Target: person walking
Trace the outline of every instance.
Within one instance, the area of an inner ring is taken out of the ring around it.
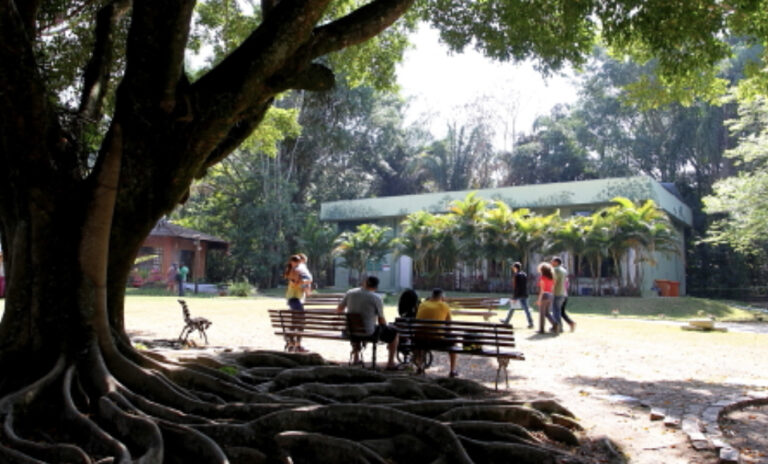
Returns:
[[[510,302],[510,307],[505,318],[501,318],[500,321],[502,324],[509,325],[515,309],[512,305],[516,302],[518,302],[525,313],[528,323],[528,328],[530,329],[534,327],[533,322],[528,303],[528,283],[527,274],[522,269],[522,265],[520,262],[516,262],[512,265],[513,273],[512,285],[513,287],[513,295]]]
[[[563,304],[567,295],[566,288],[567,272],[562,265],[562,259],[556,256],[552,258],[550,263],[552,267],[554,280],[553,289],[553,297],[552,310],[554,321],[555,321],[553,329],[555,333],[562,333],[562,310]]]
[[[576,323],[570,318],[566,312],[566,306],[568,301],[569,283],[569,279],[570,278],[566,277],[565,286],[566,294],[565,298],[561,307],[561,313],[562,319],[568,323],[570,328],[570,331],[573,332],[575,331]],[[566,272],[567,274],[567,269]]]
[[[539,328],[538,333],[542,334],[546,333],[545,319],[550,321],[554,328],[556,323],[550,312],[553,299],[553,295],[554,277],[552,267],[548,262],[540,263],[537,269],[540,276],[538,281],[539,291],[537,302],[539,313]]]

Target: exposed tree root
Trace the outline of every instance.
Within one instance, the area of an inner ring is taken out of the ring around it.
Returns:
[[[275,438],[277,445],[289,455],[294,464],[306,463],[313,464],[318,461],[318,457],[322,456],[322,461],[355,464],[387,464],[386,460],[368,447],[351,440],[320,434],[292,431],[279,433]]]
[[[566,463],[579,461],[568,447],[579,444],[579,437],[564,425],[578,426],[567,409],[549,400],[525,403],[491,395],[487,389],[464,379],[457,383],[330,365],[317,355],[256,352],[173,361],[158,355],[144,361],[116,350],[103,357],[98,349],[76,361],[60,358],[44,377],[0,398],[0,462],[135,463],[285,463],[338,462],[368,464],[401,463],[466,464],[504,462]]]

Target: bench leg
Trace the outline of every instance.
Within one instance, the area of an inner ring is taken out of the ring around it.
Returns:
[[[376,370],[376,362],[377,346],[377,342],[373,340],[372,345],[372,370]]]
[[[363,347],[362,343],[356,342],[350,344],[352,348],[350,352],[349,364],[350,366],[359,364],[363,362]]]
[[[509,358],[505,357],[498,357],[497,359],[498,365],[495,384],[495,389],[498,390],[498,384],[502,369],[503,369],[507,389],[509,388],[508,373],[508,368]]]
[[[425,374],[426,369],[430,367],[432,362],[432,352],[428,350],[418,349],[420,350],[414,350],[413,355],[413,363],[416,368],[417,374]]]

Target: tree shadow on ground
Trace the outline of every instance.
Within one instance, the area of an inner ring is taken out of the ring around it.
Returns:
[[[617,377],[600,377],[576,376],[566,378],[565,381],[574,385],[603,391],[607,400],[665,409],[669,414],[681,417],[688,414],[699,416],[708,408],[724,401],[735,401],[743,395],[744,385],[708,382],[692,379],[678,380],[640,381]]]

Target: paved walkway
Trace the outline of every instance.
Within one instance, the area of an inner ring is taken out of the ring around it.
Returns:
[[[725,464],[734,464],[742,462],[739,451],[730,445],[728,439],[723,433],[719,425],[719,420],[730,412],[752,406],[768,404],[768,379],[760,385],[753,381],[746,385],[735,379],[731,379],[732,384],[719,387],[706,386],[708,394],[702,395],[696,381],[691,381],[687,387],[676,389],[671,395],[669,389],[650,390],[642,399],[622,394],[605,395],[601,397],[609,402],[623,403],[629,406],[646,408],[650,410],[649,421],[662,421],[666,427],[681,430],[686,434],[692,447],[699,451],[714,451],[718,456],[718,462]],[[620,391],[627,387],[615,384],[615,390]],[[613,382],[618,384],[625,383],[624,379]]]

